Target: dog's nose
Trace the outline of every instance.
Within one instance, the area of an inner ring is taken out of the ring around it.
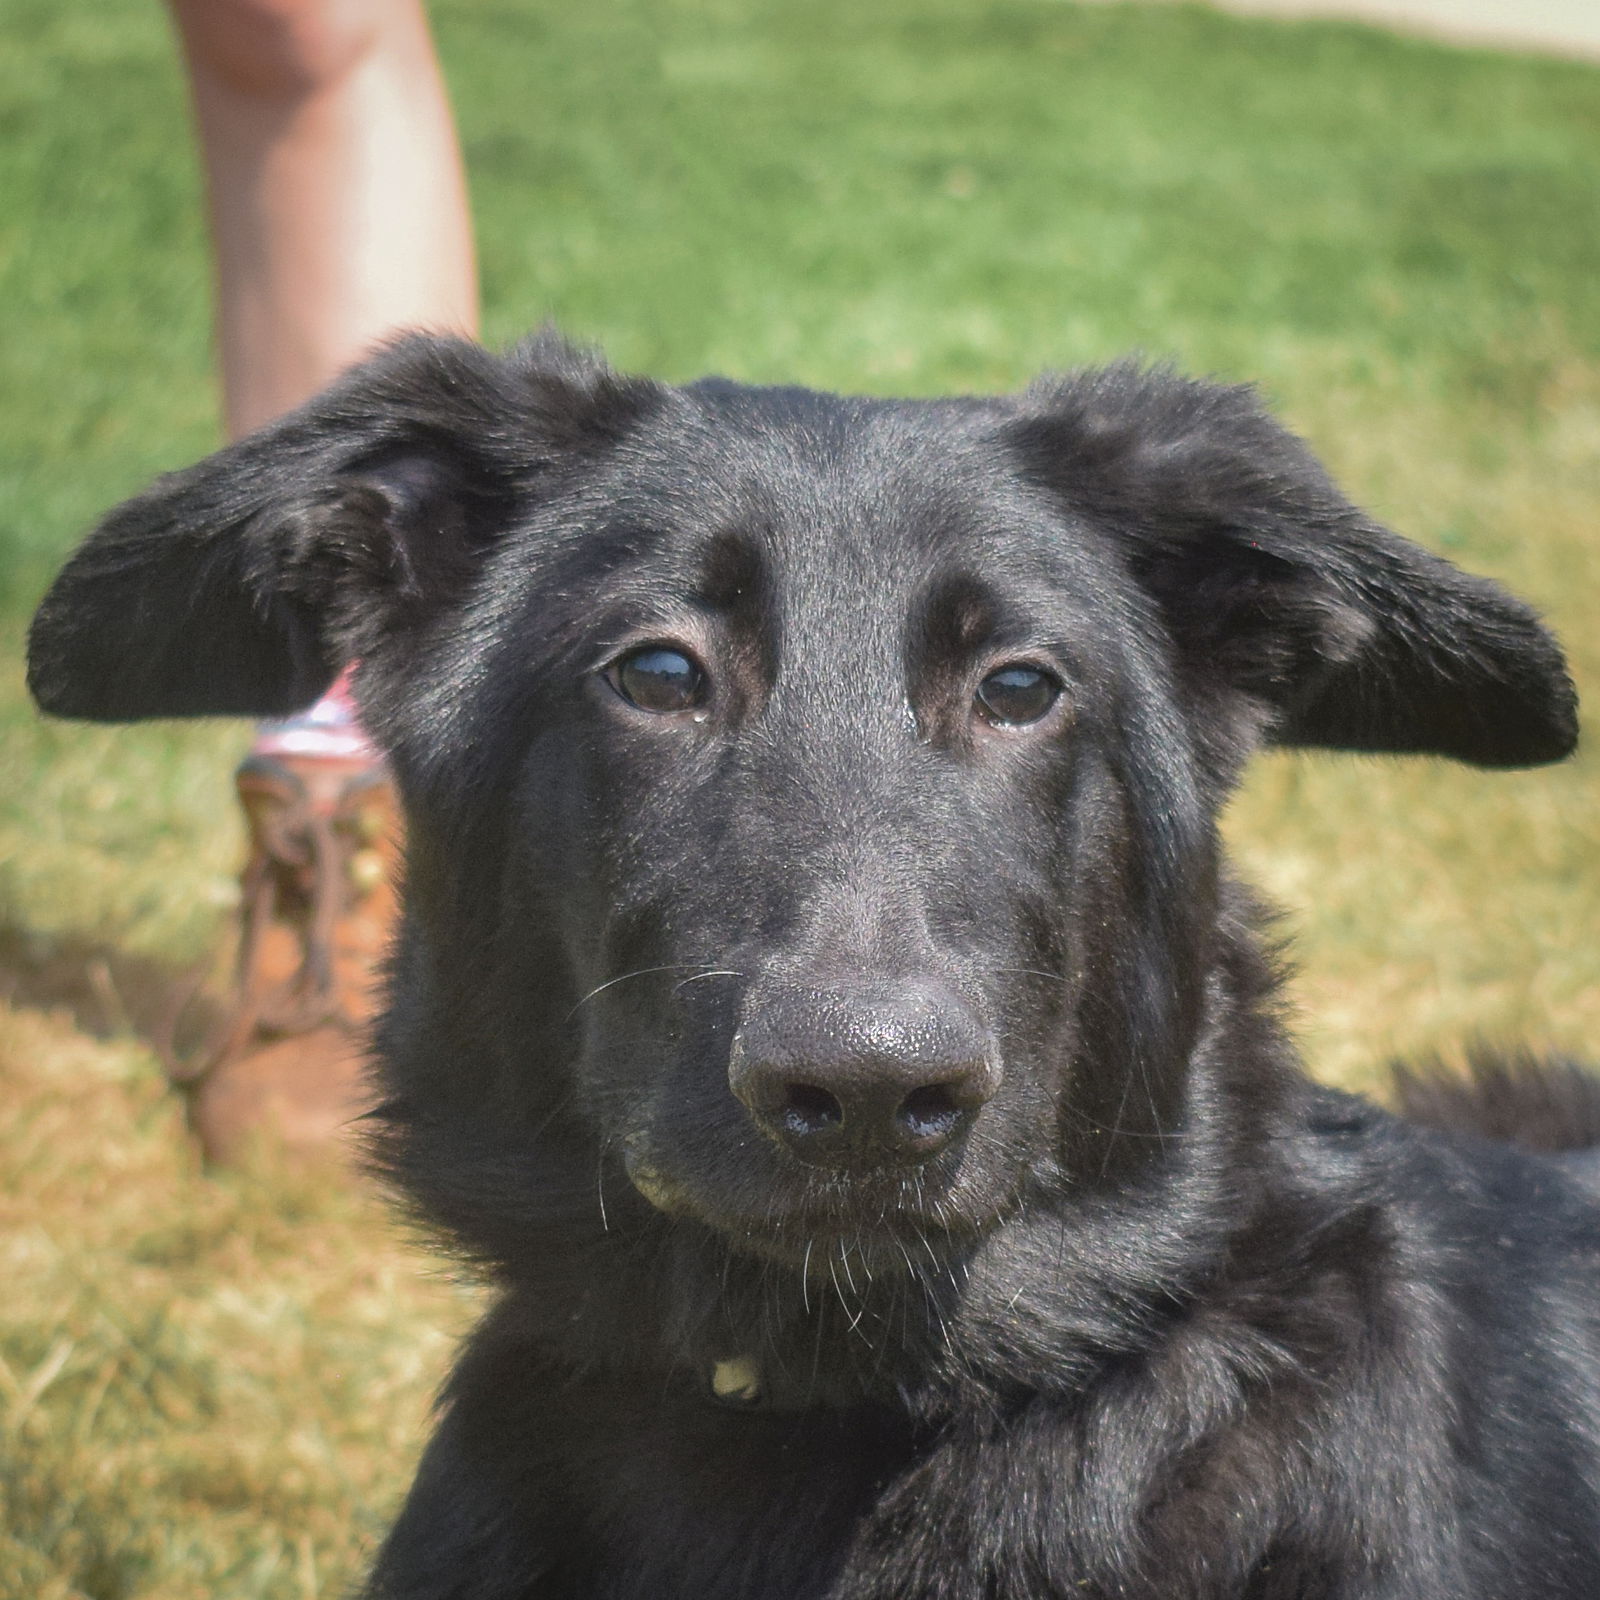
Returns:
[[[955,994],[920,984],[838,989],[787,988],[753,998],[732,1048],[729,1085],[760,1127],[808,1164],[851,1170],[919,1164],[948,1146],[999,1088],[999,1075],[989,1032]]]

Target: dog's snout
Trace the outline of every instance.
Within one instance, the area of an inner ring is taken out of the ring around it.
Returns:
[[[846,988],[790,988],[755,998],[737,1035],[730,1067],[730,1085],[758,1125],[807,1164],[854,1170],[919,1163],[942,1151],[967,1127],[1000,1085],[992,1038],[970,1008],[955,994],[925,984]]]

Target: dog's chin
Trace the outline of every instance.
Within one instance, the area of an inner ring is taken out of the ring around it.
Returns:
[[[753,1194],[742,1184],[737,1195],[718,1196],[673,1174],[664,1164],[644,1158],[635,1145],[624,1162],[633,1187],[657,1212],[713,1230],[738,1252],[802,1270],[828,1272],[830,1263],[859,1262],[870,1272],[939,1270],[1005,1219],[1015,1202],[978,1204],[971,1198],[890,1173],[849,1179],[820,1175]]]
[[[998,1221],[953,1227],[932,1217],[907,1214],[874,1217],[855,1226],[827,1216],[814,1224],[802,1217],[748,1221],[729,1219],[710,1222],[736,1252],[801,1272],[816,1282],[825,1282],[835,1272],[849,1277],[852,1267],[863,1269],[870,1278],[900,1275],[942,1274]]]

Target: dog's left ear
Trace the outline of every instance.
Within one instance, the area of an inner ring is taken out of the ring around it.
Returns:
[[[38,609],[30,637],[29,684],[41,708],[56,715],[110,721],[167,716],[284,714],[313,702],[348,660],[414,655],[420,631],[461,596],[518,507],[547,492],[545,485],[612,445],[665,393],[646,381],[623,378],[550,334],[533,339],[502,359],[462,339],[415,335],[397,342],[299,409],[114,509],[75,552]]]
[[[1345,499],[1304,444],[1262,412],[1251,389],[1200,383],[1127,364],[1046,383],[1025,396],[1010,433],[1031,474],[1117,541],[1138,581],[1153,595],[1177,648],[1185,689],[1238,705],[1273,743],[1360,751],[1438,754],[1491,768],[1555,762],[1573,751],[1577,735],[1575,695],[1560,648],[1530,609],[1490,581],[1470,576],[1370,520]]]

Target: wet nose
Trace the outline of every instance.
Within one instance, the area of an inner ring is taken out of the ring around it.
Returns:
[[[808,1164],[845,1170],[916,1165],[947,1147],[973,1120],[1000,1085],[992,1040],[980,1021],[958,996],[930,985],[888,984],[850,989],[786,988],[753,997],[731,1051],[730,1086],[760,1128]]]

